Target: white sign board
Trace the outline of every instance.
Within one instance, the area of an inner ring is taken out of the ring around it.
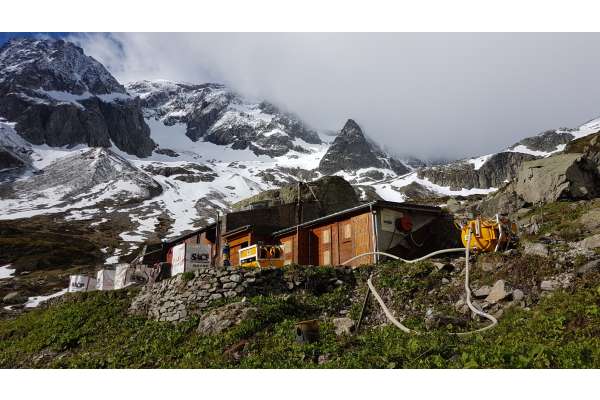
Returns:
[[[186,243],[182,243],[172,248],[172,262],[171,277],[181,273],[185,272],[185,263],[186,259],[185,255],[186,251]]]
[[[71,275],[69,285],[68,292],[78,292],[91,291],[96,289],[96,279],[82,275]]]
[[[206,267],[210,266],[211,262],[211,246],[208,244],[186,244],[186,252],[185,271],[194,271],[200,268]]]

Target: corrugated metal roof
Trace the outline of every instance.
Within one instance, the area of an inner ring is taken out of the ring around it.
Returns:
[[[349,214],[366,209],[378,207],[379,208],[388,208],[402,210],[409,210],[430,213],[441,214],[441,208],[434,206],[422,205],[413,203],[401,202],[394,202],[381,200],[378,200],[363,204],[358,206],[327,215],[301,224],[282,229],[273,233],[273,236],[280,236],[280,235],[292,232],[298,228],[313,226],[344,215]]]

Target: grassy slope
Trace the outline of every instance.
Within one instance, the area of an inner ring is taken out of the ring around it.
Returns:
[[[503,367],[508,368],[548,367],[555,368],[600,368],[600,272],[593,272],[576,279],[575,286],[567,291],[558,291],[547,297],[531,296],[531,309],[510,308],[503,314],[497,327],[480,335],[460,339],[444,333],[444,329],[461,330],[461,328],[446,327],[423,336],[409,336],[391,326],[378,327],[375,317],[354,337],[336,337],[329,317],[349,309],[351,317],[356,318],[360,307],[360,296],[364,291],[364,278],[354,288],[345,285],[325,294],[297,293],[290,296],[249,298],[259,309],[258,317],[220,335],[204,337],[195,333],[196,319],[176,326],[126,315],[132,292],[126,291],[78,294],[57,305],[25,314],[13,320],[0,321],[0,367],[189,367],[208,368],[239,367],[310,368],[314,367],[351,368]],[[407,315],[406,324],[415,329],[423,329],[423,316],[427,307],[434,306],[437,311],[453,314],[452,305],[463,290],[458,286],[440,284],[441,278],[457,278],[436,270],[428,263],[407,265],[392,264],[382,267],[375,283],[392,309],[399,310],[411,299],[417,306],[412,313],[403,309],[399,315]],[[553,260],[533,256],[490,255],[481,258],[500,262],[503,267],[492,273],[485,273],[474,267],[472,283],[490,284],[499,279],[506,279],[529,294],[546,277],[566,270],[567,266]],[[600,207],[599,201],[574,203],[557,203],[544,206],[544,223],[541,234],[523,239],[536,240],[546,232],[565,241],[577,240],[594,232],[586,232],[576,220],[587,210]],[[321,318],[321,339],[315,344],[300,344],[295,341],[294,325],[298,320]],[[244,349],[240,359],[229,356],[232,348],[241,348],[243,343]],[[377,314],[377,305],[371,304],[369,315]]]
[[[0,367],[42,367],[111,368],[172,367],[218,368],[226,367],[259,368],[376,368],[495,367],[518,368],[540,367],[561,368],[600,367],[600,288],[597,275],[585,280],[574,293],[558,292],[544,299],[530,311],[514,308],[505,313],[498,327],[483,334],[461,339],[447,335],[441,330],[424,336],[409,336],[390,326],[369,328],[352,337],[336,337],[330,322],[322,322],[320,340],[313,344],[300,344],[295,341],[294,325],[297,321],[321,315],[323,311],[338,309],[349,301],[344,286],[320,296],[301,294],[290,296],[250,299],[259,309],[258,318],[245,322],[221,335],[201,336],[195,332],[196,319],[176,326],[125,315],[132,293],[126,291],[78,294],[70,301],[23,315],[14,320],[0,322]],[[247,340],[243,355],[238,361],[229,356],[226,350]],[[319,364],[319,356],[327,361]]]

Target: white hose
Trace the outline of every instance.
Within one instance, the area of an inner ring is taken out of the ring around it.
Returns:
[[[471,233],[469,228],[468,235],[467,244],[465,248],[457,248],[441,250],[433,252],[423,257],[412,260],[405,260],[390,254],[382,252],[371,252],[362,254],[352,258],[343,263],[343,265],[353,260],[366,255],[377,254],[381,254],[406,263],[415,263],[421,261],[439,254],[461,251],[465,251],[465,282],[466,302],[469,308],[472,312],[485,318],[491,321],[491,324],[477,330],[465,332],[453,332],[448,334],[459,336],[466,336],[484,331],[492,328],[498,323],[497,319],[491,315],[479,310],[472,305],[471,300],[471,291],[469,285],[469,256]],[[395,318],[377,291],[372,282],[372,276],[367,281],[368,286],[373,295],[383,310],[387,318],[397,327],[404,332],[414,334],[422,334],[422,332],[416,331],[409,328],[404,325]]]

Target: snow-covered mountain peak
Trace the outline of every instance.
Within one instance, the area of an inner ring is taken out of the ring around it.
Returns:
[[[250,101],[221,84],[210,83],[204,84],[193,84],[161,80],[132,82],[127,85],[128,92],[140,98],[147,121],[152,126],[151,120],[159,121],[166,126],[184,125],[185,135],[193,141],[202,141],[230,147],[234,149],[248,149],[257,155],[265,155],[273,157],[281,156],[291,151],[301,152],[305,150],[297,140],[312,144],[320,144],[321,140],[318,134],[295,116],[281,111],[271,103]]]
[[[23,38],[10,40],[0,48],[0,82],[32,89],[39,89],[52,92],[63,92],[78,95],[83,95],[89,93],[95,95],[104,95],[114,93],[126,94],[125,88],[108,72],[104,66],[93,58],[86,55],[81,48],[68,41],[48,39],[40,40]]]

